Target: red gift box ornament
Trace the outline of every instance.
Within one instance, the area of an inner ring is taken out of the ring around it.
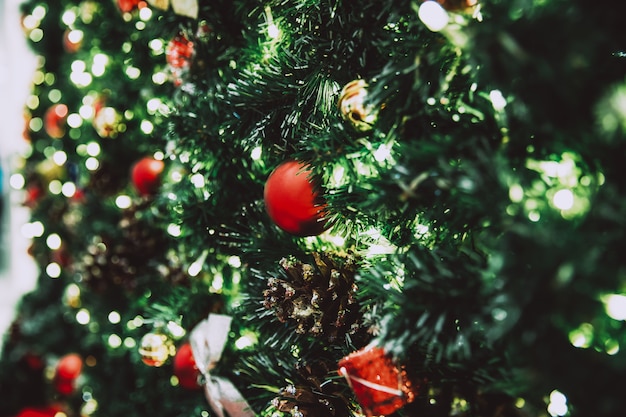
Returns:
[[[396,365],[392,359],[381,347],[368,346],[360,350],[352,353],[339,361],[339,374],[345,377],[367,417],[390,415],[415,399],[416,387],[408,377],[406,371]]]

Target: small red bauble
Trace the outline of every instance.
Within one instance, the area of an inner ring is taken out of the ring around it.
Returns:
[[[139,4],[142,0],[117,0],[117,3],[119,10],[125,13],[128,13],[138,8]]]
[[[60,379],[71,380],[78,378],[82,370],[83,361],[80,355],[73,353],[64,356],[60,359],[56,367],[56,377]]]
[[[344,376],[353,390],[356,397],[368,417],[392,414],[406,404],[413,401],[415,397],[414,385],[407,376],[405,371],[396,366],[391,357],[387,355],[383,349],[371,346],[352,353],[339,361],[339,374]]]
[[[36,408],[32,407],[28,407],[21,410],[15,417],[53,417],[62,410],[57,407],[50,406],[48,407]]]
[[[139,194],[143,196],[147,196],[156,193],[161,183],[161,175],[165,166],[164,162],[150,157],[144,157],[134,164],[131,169],[131,177],[132,183]]]
[[[271,173],[266,182],[264,190],[264,200],[267,213],[275,224],[287,232],[296,236],[311,236],[318,235],[324,231],[327,226],[324,218],[326,206],[314,181],[310,178],[311,172],[309,166],[301,162],[291,160],[282,163]]]
[[[166,59],[175,85],[181,85],[184,78],[191,66],[191,61],[195,51],[194,43],[187,38],[183,32],[179,33],[168,43],[166,51]]]
[[[63,356],[58,362],[55,370],[54,385],[57,392],[63,395],[69,395],[73,393],[76,385],[76,381],[82,372],[83,361],[80,355],[73,353]]]
[[[178,378],[180,386],[186,389],[193,390],[199,389],[202,387],[199,383],[200,372],[196,364],[191,347],[190,343],[186,342],[180,346],[173,360],[173,369],[174,375]]]
[[[189,66],[192,57],[194,53],[194,43],[187,38],[183,32],[179,33],[168,43],[166,51],[166,60],[169,65],[175,68],[184,68]]]
[[[67,117],[69,112],[68,107],[64,104],[55,104],[49,108],[46,112],[44,116],[44,129],[47,134],[51,137],[57,139],[62,137],[65,133],[66,129],[65,125]]]

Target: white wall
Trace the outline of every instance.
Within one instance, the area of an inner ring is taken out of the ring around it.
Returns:
[[[4,335],[14,318],[16,305],[22,295],[35,287],[37,274],[37,269],[32,259],[26,252],[30,242],[20,234],[21,226],[28,221],[29,215],[28,210],[20,205],[23,200],[23,191],[9,188],[9,177],[16,169],[23,151],[27,143],[23,138],[24,120],[23,114],[24,104],[29,93],[31,80],[36,66],[35,56],[28,47],[20,23],[19,0],[0,0],[0,168],[3,174],[1,190],[3,207],[1,216],[0,239],[0,335]]]

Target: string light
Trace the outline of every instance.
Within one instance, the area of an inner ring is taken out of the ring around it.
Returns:
[[[205,250],[196,261],[191,264],[188,269],[188,274],[193,277],[197,276],[201,271],[204,264],[204,262],[209,252]]]
[[[18,173],[17,173],[10,175],[9,183],[12,188],[18,190],[22,189],[25,185],[25,179],[23,175]]]
[[[253,148],[251,152],[251,159],[256,161],[261,159],[262,153],[262,147],[258,146],[254,148]]]
[[[61,273],[61,268],[59,264],[54,262],[52,262],[46,266],[46,273],[49,277],[53,278],[57,278],[60,277]]]
[[[108,343],[111,348],[119,348],[122,344],[122,339],[116,334],[111,334],[108,338]]]
[[[116,324],[120,323],[121,319],[121,315],[116,311],[111,311],[108,316],[109,323]]]
[[[62,244],[62,242],[61,238],[58,234],[54,233],[51,233],[46,239],[46,243],[48,247],[52,250],[56,250],[60,248]]]
[[[620,294],[611,294],[604,296],[600,299],[604,304],[605,310],[608,316],[615,320],[626,321],[626,295]]]
[[[179,225],[173,224],[169,224],[167,228],[167,230],[168,234],[174,237],[179,237],[181,234],[181,228]]]
[[[550,394],[547,410],[551,416],[555,417],[560,416],[564,416],[568,413],[567,400],[566,396],[558,390],[553,390]]]
[[[439,32],[447,26],[449,21],[449,16],[446,10],[436,1],[426,1],[421,4],[418,10],[418,16],[427,28],[434,32]]]
[[[126,209],[132,206],[132,200],[130,196],[124,195],[118,195],[120,196],[116,197],[115,203],[117,207],[121,209]]]
[[[492,90],[489,94],[490,99],[492,103],[494,110],[499,111],[503,111],[507,103],[501,91],[497,90]]]
[[[70,26],[74,24],[76,19],[76,13],[72,10],[66,10],[62,16],[62,22],[68,26]]]
[[[29,223],[25,223],[21,228],[21,233],[24,237],[29,239],[32,238],[39,237],[43,236],[45,229],[43,223],[39,221]]]
[[[84,309],[80,309],[76,314],[75,318],[78,323],[82,325],[87,325],[90,321],[90,314],[88,310]]]
[[[91,69],[92,74],[97,77],[103,76],[106,70],[106,67],[109,61],[109,57],[102,53],[96,53],[93,58]]]

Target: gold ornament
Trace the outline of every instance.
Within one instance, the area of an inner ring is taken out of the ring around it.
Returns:
[[[104,107],[97,112],[93,120],[93,126],[100,137],[105,138],[115,138],[119,132],[123,131],[125,127],[122,123],[122,117],[116,109],[111,107]]]
[[[176,14],[193,18],[197,20],[199,8],[198,0],[172,0],[171,4],[173,10]]]
[[[167,10],[169,7],[169,0],[147,0],[150,5],[156,8],[163,10]]]
[[[362,79],[358,79],[350,82],[343,87],[338,102],[338,106],[342,115],[345,120],[350,122],[355,129],[361,132],[366,132],[372,129],[373,125],[377,121],[378,111],[371,106],[366,106],[365,103],[367,96],[367,83]]]
[[[170,358],[168,357],[175,355],[175,347],[171,339],[164,334],[156,332],[152,332],[144,335],[141,340],[139,350],[138,350],[144,363],[149,366],[160,367]]]

